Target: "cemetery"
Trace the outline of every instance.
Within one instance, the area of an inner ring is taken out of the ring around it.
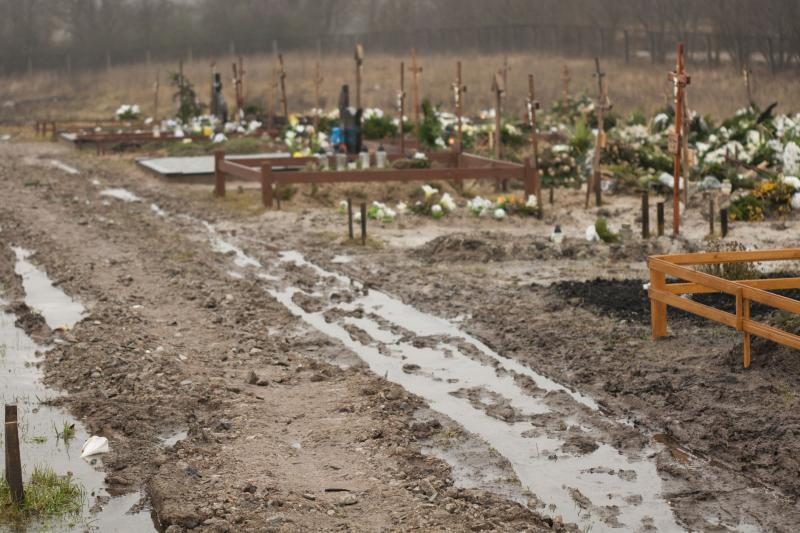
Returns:
[[[72,76],[72,62],[40,76],[73,87],[27,105],[10,76],[0,76],[10,95],[0,114],[0,382],[6,417],[0,443],[6,451],[0,483],[0,530],[115,531],[795,531],[800,523],[800,441],[798,437],[800,382],[800,108],[765,89],[788,83],[773,71],[785,52],[752,50],[742,66],[693,33],[666,45],[619,29],[600,34],[598,48],[585,53],[591,38],[544,58],[498,42],[556,43],[510,26],[502,39],[490,30],[473,38],[498,46],[471,61],[469,54],[438,53],[445,36],[416,37],[403,51],[371,52],[377,36],[349,34],[309,53],[269,38],[266,54],[224,48],[207,57],[198,49],[116,66],[107,54],[104,67]],[[723,79],[725,102],[707,92]],[[94,94],[89,100],[68,92],[82,85]],[[33,62],[19,77],[34,85]]]

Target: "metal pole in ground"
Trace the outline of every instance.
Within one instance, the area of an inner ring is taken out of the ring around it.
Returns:
[[[18,428],[17,409],[17,405],[5,405],[5,462],[6,480],[9,487],[12,502],[17,505],[23,504],[24,496]]]
[[[366,245],[367,234],[366,230],[367,222],[367,208],[366,203],[360,203],[361,217],[361,234],[362,246]]]

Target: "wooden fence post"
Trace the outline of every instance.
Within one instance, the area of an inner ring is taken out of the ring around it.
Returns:
[[[367,225],[367,207],[366,203],[360,203],[361,219],[361,234],[362,246],[366,246],[367,233],[366,229]]]
[[[272,178],[272,164],[266,163],[261,165],[261,182],[262,202],[265,208],[270,209],[274,207],[274,196]]]
[[[657,236],[660,237],[664,235],[665,218],[664,209],[664,202],[657,202]]]
[[[651,298],[651,318],[652,334],[654,338],[665,337],[667,334],[667,305],[664,303]],[[657,271],[651,268],[650,271],[650,289],[662,291],[666,290],[666,275],[662,272]]]
[[[17,409],[17,405],[5,405],[5,464],[6,478],[9,488],[12,502],[17,505],[23,504],[24,496],[18,428]]]
[[[650,235],[650,230],[649,225],[650,221],[649,216],[649,191],[643,191],[642,196],[642,238],[645,239],[649,239]]]
[[[214,152],[215,185],[214,195],[218,197],[224,197],[226,194],[226,180],[225,175],[221,168],[221,163],[224,161],[225,155],[224,151],[218,150]]]
[[[721,229],[722,237],[725,238],[728,232],[728,211],[726,208],[720,209]]]
[[[352,241],[354,238],[353,214],[352,203],[352,199],[348,197],[347,201],[348,221],[349,239]]]
[[[709,211],[710,235],[714,236],[714,226],[715,204],[713,197],[709,199]]]

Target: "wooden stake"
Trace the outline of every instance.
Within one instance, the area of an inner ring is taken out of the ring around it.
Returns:
[[[364,49],[362,44],[357,44],[355,50],[354,57],[355,61],[356,79],[356,93],[355,106],[357,110],[362,108],[361,106],[362,102],[361,98],[362,90],[362,75],[363,69]]]
[[[261,165],[261,181],[262,203],[265,208],[270,209],[273,207],[275,194],[274,193],[272,183],[272,165],[268,163]]]
[[[419,136],[421,123],[420,122],[420,109],[419,86],[418,84],[419,80],[419,76],[422,72],[423,69],[417,65],[417,55],[416,48],[412,48],[412,63],[411,67],[412,77],[412,91],[414,110],[415,131],[417,136]]]
[[[715,207],[715,203],[713,197],[709,199],[709,222],[710,226],[709,231],[709,235],[713,236],[715,228],[714,229]]]
[[[752,71],[748,65],[744,65],[742,72],[746,93],[747,102],[747,106],[753,106],[753,101],[751,84],[752,78]]]
[[[361,234],[362,246],[366,246],[367,234],[367,207],[366,203],[360,203],[361,221]]]
[[[24,494],[19,437],[18,430],[17,405],[5,405],[5,465],[6,481],[9,487],[12,502],[18,506],[22,504],[24,500]]]
[[[673,193],[673,234],[677,236],[680,232],[680,193],[681,161],[683,130],[684,98],[685,87],[690,84],[691,78],[684,71],[684,48],[683,43],[678,43],[676,70],[670,73],[668,79],[674,83],[675,115],[675,129],[674,134],[670,139],[670,146],[674,154]]]
[[[721,233],[723,238],[727,237],[728,229],[728,209],[724,208],[720,210]]]
[[[649,214],[649,192],[645,190],[642,193],[641,216],[642,216],[642,239],[650,239],[650,229],[649,225],[650,221]]]
[[[225,157],[224,151],[218,150],[214,152],[215,174],[215,186],[214,195],[218,197],[224,197],[226,194],[226,184],[225,175],[221,169],[221,165]]]
[[[352,241],[354,238],[353,212],[352,205],[352,198],[347,198],[348,223],[349,239]]]
[[[400,62],[400,89],[398,93],[398,101],[397,103],[399,118],[400,153],[405,156],[405,139],[404,124],[405,102],[406,97],[405,86],[405,66],[404,62]]]
[[[458,153],[463,153],[463,95],[467,89],[462,80],[462,65],[461,61],[457,61],[456,77],[456,81],[453,85],[455,114],[457,118],[457,135],[454,150]]]
[[[538,163],[538,129],[536,112],[540,108],[540,104],[535,97],[535,83],[533,74],[529,74],[528,81],[529,89],[527,102],[528,122],[531,129],[531,144],[533,152],[532,161],[532,168],[534,183],[534,189],[533,194],[535,195],[540,208],[540,218],[542,214],[542,205],[540,177]]]
[[[664,235],[665,223],[665,206],[664,202],[657,202],[657,236],[660,237]]]

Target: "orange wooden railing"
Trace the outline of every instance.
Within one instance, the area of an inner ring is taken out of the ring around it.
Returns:
[[[750,336],[755,335],[795,349],[800,349],[800,336],[795,335],[752,319],[750,315],[750,304],[753,302],[800,315],[800,302],[768,291],[800,288],[800,277],[731,281],[692,269],[687,266],[730,263],[800,260],[800,248],[758,251],[713,252],[655,256],[649,257],[647,261],[650,272],[649,296],[651,304],[651,317],[652,331],[654,338],[667,336],[667,306],[671,306],[723,324],[742,332],[744,336],[743,367],[748,368],[751,363]],[[713,293],[718,292],[734,296],[736,303],[736,313],[729,313],[680,296],[688,294]],[[668,275],[683,282],[667,284],[666,279]]]

